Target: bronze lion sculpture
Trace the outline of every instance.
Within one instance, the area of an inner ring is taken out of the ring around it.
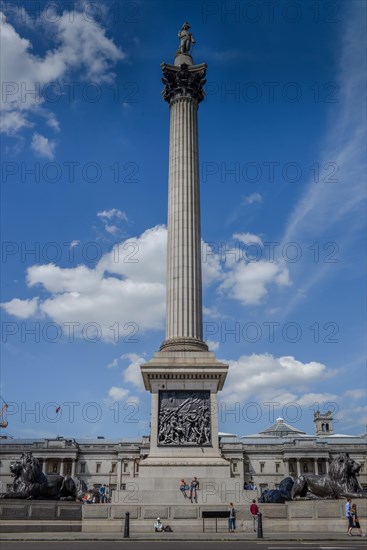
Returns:
[[[266,490],[262,493],[258,499],[259,503],[284,503],[288,501],[292,500],[291,494],[292,488],[294,484],[293,480],[290,476],[281,481],[278,489],[274,489]]]
[[[304,474],[296,479],[292,488],[292,500],[298,497],[319,498],[331,498],[335,499],[343,497],[366,497],[367,493],[362,488],[358,480],[361,465],[351,458],[348,453],[343,453],[334,459],[329,466],[329,473],[324,475]]]
[[[11,473],[14,478],[13,484],[11,488],[8,492],[0,494],[0,498],[11,499],[32,499],[55,500],[81,500],[87,489],[86,483],[78,478],[73,479],[69,476],[64,477],[59,475],[46,476],[43,472],[39,460],[30,453],[22,454],[21,458],[11,464],[10,469]]]

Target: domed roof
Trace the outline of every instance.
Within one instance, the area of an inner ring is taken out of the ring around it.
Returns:
[[[284,437],[290,435],[301,435],[299,434],[305,435],[305,432],[296,428],[285,423],[283,418],[279,417],[276,421],[276,423],[259,433],[262,435],[266,435],[280,437]]]

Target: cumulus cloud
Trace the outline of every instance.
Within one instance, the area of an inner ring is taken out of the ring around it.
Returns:
[[[16,298],[2,305],[9,314],[22,318],[30,317],[34,315],[47,316],[67,329],[68,323],[76,323],[74,334],[80,337],[83,326],[88,323],[97,323],[101,332],[101,336],[105,341],[119,342],[124,338],[135,339],[142,331],[162,329],[164,325],[165,309],[165,275],[166,229],[160,225],[145,232],[140,236],[116,245],[110,253],[105,254],[94,269],[81,265],[74,268],[62,268],[54,264],[34,265],[27,269],[27,283],[29,288],[40,289],[49,293],[47,297],[25,301]]]
[[[2,306],[8,314],[15,316],[22,319],[30,317],[35,315],[37,311],[38,307],[38,299],[34,298],[29,300],[23,300],[15,298],[10,301],[6,303],[2,304]]]
[[[131,384],[141,391],[144,391],[144,386],[142,378],[140,369],[140,365],[146,362],[145,358],[134,353],[121,355],[121,358],[129,361],[129,365],[123,370],[123,377],[126,382]]]
[[[126,213],[118,209],[114,208],[113,208],[109,210],[98,211],[97,216],[103,219],[111,220],[111,219],[115,218],[127,221],[127,217]]]
[[[112,386],[109,390],[107,395],[115,401],[121,401],[126,399],[129,395],[129,390],[120,387]]]
[[[224,280],[219,287],[220,291],[228,294],[228,296],[238,301],[243,305],[253,305],[258,304],[268,295],[268,287],[274,284],[281,287],[290,285],[288,270],[283,264],[274,262],[261,261],[255,262],[239,262],[235,264],[232,270],[227,272]]]
[[[226,383],[222,395],[222,400],[232,403],[252,400],[277,402],[283,405],[292,402],[304,406],[312,405],[315,401],[320,402],[333,400],[337,397],[328,393],[323,394],[312,392],[312,386],[333,376],[335,372],[327,368],[324,364],[313,361],[304,363],[291,356],[274,357],[270,354],[253,354],[249,356],[242,356],[237,360],[226,361],[230,367]]]
[[[113,208],[109,210],[105,210],[97,212],[97,217],[100,219],[104,226],[104,229],[108,234],[116,236],[119,232],[121,227],[121,222],[127,222],[128,220],[126,213],[116,208]]]
[[[54,152],[56,144],[55,142],[50,140],[37,132],[33,134],[31,145],[32,150],[37,154],[37,156],[43,157],[49,160],[54,160]]]
[[[220,344],[217,341],[207,340],[207,342],[206,342],[208,346],[210,351],[214,351],[218,350]]]
[[[3,86],[1,123],[3,132],[8,135],[17,135],[22,129],[35,125],[35,115],[44,116],[49,127],[55,131],[59,130],[59,124],[53,112],[45,108],[44,89],[58,81],[78,72],[78,78],[95,83],[111,83],[114,78],[112,67],[126,56],[107,35],[103,26],[90,17],[86,18],[77,10],[71,12],[65,10],[58,18],[41,17],[39,22],[31,24],[30,17],[14,17],[13,24],[8,20],[4,13],[0,12],[1,61]],[[41,33],[44,39],[49,41],[48,49],[41,55],[34,53],[32,42],[21,35],[23,28],[31,25],[33,31]],[[38,152],[43,151],[46,158],[52,158],[54,145],[43,141],[39,138],[33,136],[32,148]],[[15,27],[21,26],[22,30],[18,31]],[[21,12],[26,15],[23,7]]]
[[[126,336],[137,337],[139,333],[149,330],[159,330],[164,328],[165,308],[166,253],[167,233],[165,226],[157,226],[147,230],[138,237],[133,237],[115,245],[109,253],[105,253],[93,269],[82,264],[72,268],[62,268],[54,264],[34,265],[27,269],[26,281],[29,288],[40,289],[50,294],[45,297],[36,297],[30,301],[23,301],[16,298],[2,306],[9,314],[24,318],[36,315],[47,316],[68,330],[69,323],[76,323],[74,334],[81,336],[83,326],[88,323],[96,323],[104,340],[118,342]],[[270,287],[275,285],[280,287],[289,284],[288,271],[276,262],[251,262],[244,260],[226,266],[218,254],[212,253],[206,263],[203,259],[204,285],[215,281],[222,296],[237,300],[241,305],[258,304],[267,294]],[[203,310],[207,316],[218,318],[219,313],[214,307]],[[73,241],[73,246],[77,246],[78,241]]]
[[[203,282],[207,285],[214,283],[218,283],[217,289],[222,296],[236,300],[242,305],[256,305],[261,303],[268,294],[270,288],[290,286],[291,283],[287,266],[281,261],[269,261],[262,258],[263,241],[259,235],[248,233],[236,233],[232,236],[234,240],[227,243],[202,243]],[[255,256],[252,255],[252,245],[256,248]]]

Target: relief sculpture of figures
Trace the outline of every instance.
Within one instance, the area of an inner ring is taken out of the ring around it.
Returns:
[[[211,445],[210,395],[210,393],[205,391],[161,391],[160,396],[158,439],[158,445],[185,446],[197,445],[206,446]]]
[[[191,44],[195,44],[196,42],[192,36],[192,33],[189,32],[190,26],[187,21],[183,25],[181,30],[179,31],[178,36],[180,40],[180,45],[178,51],[178,53],[184,54],[189,53],[191,46]]]

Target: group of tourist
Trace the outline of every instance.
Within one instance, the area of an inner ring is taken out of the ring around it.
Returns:
[[[357,512],[357,508],[356,504],[352,504],[352,499],[347,497],[347,501],[345,505],[345,514],[348,522],[348,526],[347,535],[352,537],[352,530],[356,527],[359,531],[359,535],[362,537],[366,536],[364,535],[360,526],[359,519]]]
[[[192,504],[193,502],[193,498],[196,504],[197,502],[197,490],[199,490],[200,485],[199,481],[197,477],[194,477],[191,482],[190,484],[187,484],[184,479],[181,479],[179,488],[183,495],[185,499],[189,498],[191,502]],[[189,491],[189,494],[186,493]]]
[[[257,490],[257,487],[253,479],[251,477],[250,481],[245,481],[244,484],[243,489],[246,490]]]
[[[110,501],[109,494],[109,487],[105,484],[104,484],[98,489],[92,489],[87,491],[83,497],[83,503],[88,504],[92,504],[107,503]]]

